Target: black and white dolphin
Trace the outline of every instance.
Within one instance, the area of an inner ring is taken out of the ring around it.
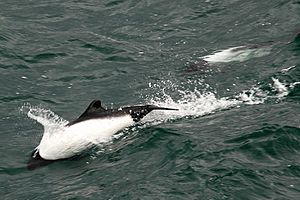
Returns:
[[[27,167],[31,170],[58,160],[62,160],[72,158],[78,155],[83,151],[97,144],[104,142],[109,141],[113,135],[127,127],[132,126],[134,123],[139,121],[149,113],[154,110],[177,110],[179,109],[160,107],[153,105],[122,107],[118,109],[107,109],[102,107],[100,100],[94,100],[83,113],[76,119],[61,127],[50,132],[45,131],[40,143],[33,152],[28,163]]]

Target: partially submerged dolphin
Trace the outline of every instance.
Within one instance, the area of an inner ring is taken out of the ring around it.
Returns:
[[[102,107],[100,100],[94,100],[83,113],[76,119],[70,122],[56,132],[54,133],[48,133],[45,131],[40,144],[36,147],[31,156],[27,166],[31,170],[43,166],[55,161],[73,158],[78,155],[83,151],[96,144],[107,141],[116,133],[127,127],[132,126],[134,123],[139,121],[149,113],[154,110],[177,110],[179,109],[160,107],[153,105],[122,107],[118,109],[107,109]]]

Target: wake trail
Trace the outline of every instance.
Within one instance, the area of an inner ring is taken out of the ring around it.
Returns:
[[[247,90],[242,91],[235,96],[225,97],[217,97],[217,92],[201,91],[197,90],[197,84],[204,84],[200,82],[195,84],[195,88],[192,90],[186,90],[178,89],[179,86],[168,81],[170,87],[175,89],[170,93],[166,92],[166,88],[161,88],[160,89],[161,84],[164,87],[165,83],[159,84],[149,84],[149,87],[153,89],[155,95],[151,97],[148,97],[148,103],[160,106],[164,106],[178,108],[180,111],[172,112],[161,112],[151,113],[142,120],[144,122],[161,122],[172,119],[177,119],[190,117],[195,118],[214,113],[221,110],[224,110],[245,105],[255,105],[264,103],[269,100],[280,100],[288,95],[290,91],[299,83],[297,82],[290,84],[280,82],[280,80],[272,77],[272,81],[270,84],[270,91],[261,89],[259,86],[254,86]]]

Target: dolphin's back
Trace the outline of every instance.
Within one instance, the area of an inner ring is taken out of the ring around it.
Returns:
[[[88,107],[83,114],[80,115],[76,120],[72,121],[65,126],[70,126],[83,121],[91,119],[108,118],[122,116],[126,115],[130,115],[135,122],[139,121],[149,113],[154,110],[179,110],[177,109],[161,107],[160,107],[153,105],[132,106],[128,107],[122,107],[118,109],[106,109],[101,106],[101,101],[99,100],[94,100]]]

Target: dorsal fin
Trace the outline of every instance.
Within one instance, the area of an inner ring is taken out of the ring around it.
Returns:
[[[80,118],[85,116],[90,113],[98,111],[97,112],[107,111],[106,110],[106,109],[102,107],[101,102],[100,100],[95,100],[91,102],[87,108],[79,117]]]

